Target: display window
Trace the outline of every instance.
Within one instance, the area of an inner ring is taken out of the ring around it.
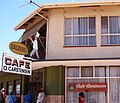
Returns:
[[[15,80],[15,90],[17,95],[20,95],[20,80]]]
[[[10,94],[12,91],[13,90],[12,81],[8,81],[7,84],[8,84],[7,88],[8,92],[6,93]]]
[[[118,66],[79,66],[73,67],[74,66],[70,67],[66,67],[66,90],[65,88],[66,92],[65,91],[66,98],[65,103],[78,103],[78,101],[79,93],[82,92],[85,94],[85,103],[111,103],[115,102],[118,103],[120,102],[119,98],[120,92],[119,94],[120,80],[120,67]]]

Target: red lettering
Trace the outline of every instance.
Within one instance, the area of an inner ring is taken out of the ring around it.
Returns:
[[[12,65],[13,66],[17,66],[18,68],[18,63],[16,59],[14,59]]]
[[[30,62],[26,62],[25,64],[25,68],[30,69]]]
[[[20,68],[23,64],[24,67],[24,62],[25,61],[21,60],[19,62],[19,66]]]
[[[11,65],[11,63],[12,59],[8,57],[5,57],[5,64],[7,65]]]

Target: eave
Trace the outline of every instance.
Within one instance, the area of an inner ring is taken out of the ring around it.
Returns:
[[[117,5],[120,6],[120,1],[118,0],[113,0],[115,1],[109,0],[109,3],[108,1],[94,2],[95,1],[91,2],[81,2],[67,3],[62,3],[52,4],[42,5],[39,7],[27,17],[17,25],[14,29],[15,30],[22,29],[26,29],[27,25],[31,22],[32,22],[33,18],[34,20],[37,13],[43,14],[44,13],[44,14],[47,13],[43,11],[46,11],[50,9],[61,8],[65,8],[80,7],[78,8],[83,7],[94,7],[99,6],[97,7],[104,6],[113,6]]]

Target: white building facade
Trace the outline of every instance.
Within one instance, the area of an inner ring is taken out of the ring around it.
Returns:
[[[35,32],[39,32],[44,31],[43,36],[46,39],[45,44],[45,57],[43,61],[42,60],[34,61],[32,66],[32,70],[35,70],[47,67],[54,66],[58,66],[62,65],[64,70],[64,85],[63,94],[59,95],[46,95],[49,99],[49,103],[64,103],[78,103],[78,95],[82,90],[85,94],[85,99],[86,103],[120,103],[120,92],[119,94],[120,86],[120,6],[120,2],[113,0],[115,1],[98,2],[86,3],[88,2],[56,4],[46,5],[42,6],[36,10],[29,16],[25,19],[18,25],[16,26],[15,30],[21,29],[25,29],[24,35],[22,37],[22,42],[26,43],[27,37],[35,34]],[[32,21],[34,22],[29,22]]]

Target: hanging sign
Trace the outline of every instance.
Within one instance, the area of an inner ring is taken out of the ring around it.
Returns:
[[[11,42],[9,45],[10,50],[15,53],[17,54],[24,55],[28,53],[28,48],[23,44],[19,42]]]
[[[95,91],[99,92],[103,91],[107,91],[107,84],[104,82],[98,82],[92,83],[94,82],[90,83],[68,83],[68,87],[67,85],[68,89],[68,91],[74,91],[78,92],[83,91]]]
[[[1,70],[2,72],[13,73],[27,75],[31,75],[32,70],[31,69],[31,61],[22,59],[21,57],[21,59],[19,58],[13,57],[6,54],[3,55],[2,66]]]

